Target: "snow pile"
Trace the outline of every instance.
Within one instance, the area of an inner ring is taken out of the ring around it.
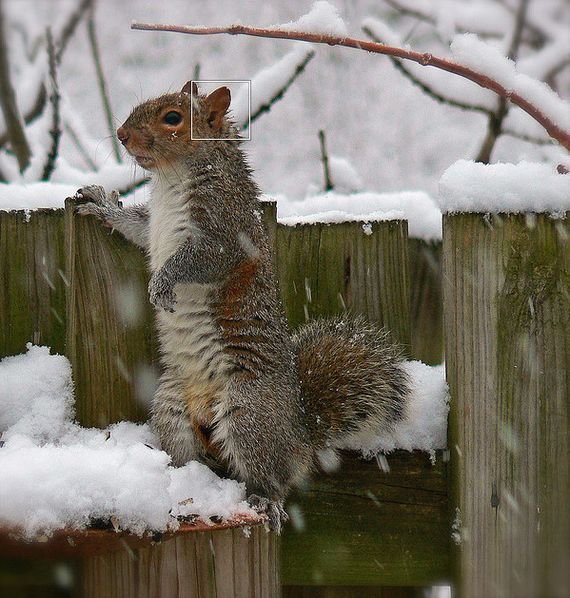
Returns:
[[[518,164],[492,164],[488,165],[471,161],[460,160],[446,170],[439,182],[439,205],[444,213],[463,212],[497,213],[504,212],[516,213],[521,212],[549,212],[556,213],[570,210],[570,174],[559,174],[554,166],[548,164],[532,163],[523,161]]]
[[[309,13],[302,16],[297,20],[281,25],[271,27],[271,29],[285,31],[297,31],[337,36],[344,37],[348,36],[348,31],[345,23],[339,15],[336,7],[324,0],[319,0],[313,4]]]
[[[350,194],[331,192],[310,196],[301,201],[294,201],[282,196],[277,196],[277,212],[278,222],[292,227],[298,224],[333,223],[352,221],[360,221],[369,222],[402,219],[408,219],[408,232],[410,237],[431,240],[441,239],[441,213],[434,201],[425,193],[416,191],[389,193],[362,192]]]
[[[396,425],[392,433],[378,436],[373,433],[367,433],[361,435],[344,448],[361,451],[367,457],[383,452],[390,452],[396,449],[432,451],[447,448],[447,418],[449,410],[449,398],[444,366],[429,366],[417,361],[410,361],[403,364],[410,378],[412,390],[411,397],[404,420]]]
[[[76,180],[76,183],[69,184],[50,182],[11,183],[0,183],[0,211],[10,212],[17,210],[26,210],[53,209],[64,208],[66,197],[73,197],[79,188],[89,185],[100,185],[109,191],[113,189],[121,189],[121,175],[123,168],[123,164],[116,168],[111,168],[98,172],[86,173],[82,176],[73,177],[69,180]],[[132,205],[134,201],[134,196],[120,196],[124,206]],[[138,197],[138,202],[142,203],[142,198]],[[125,178],[122,183],[126,182]]]
[[[29,345],[28,353],[0,360],[0,376],[4,383],[0,395],[0,429],[2,441],[0,448],[0,527],[16,528],[29,538],[65,527],[83,529],[94,521],[112,522],[115,528],[141,534],[147,531],[164,531],[178,527],[178,517],[199,518],[208,523],[213,516],[226,519],[257,516],[245,501],[245,486],[237,481],[220,478],[204,465],[193,461],[180,468],[170,467],[167,453],[152,447],[158,444],[148,425],[125,422],[114,424],[103,430],[82,428],[71,420],[73,409],[71,368],[65,357],[49,354],[49,348]],[[418,362],[407,362],[405,367],[412,381],[412,396],[405,420],[388,436],[364,435],[345,448],[357,449],[367,456],[396,449],[431,451],[445,447],[448,406],[447,391],[442,366],[430,367]]]
[[[49,348],[28,345],[28,353],[0,361],[0,429],[3,445],[0,449],[0,526],[19,528],[28,537],[66,527],[83,528],[94,520],[112,521],[118,528],[141,534],[147,530],[162,531],[178,526],[176,517],[193,515],[207,522],[212,515],[227,518],[255,515],[245,501],[245,486],[235,481],[219,478],[204,465],[192,461],[182,468],[169,467],[170,458],[165,452],[152,448],[158,442],[148,426],[126,422],[115,424],[104,430],[83,428],[73,422],[71,368],[66,358],[49,354]]]
[[[350,162],[346,159],[342,157],[331,155],[328,161],[332,185],[337,192],[351,193],[363,190],[364,185],[362,179],[359,174]]]
[[[73,389],[70,364],[66,358],[58,355],[50,355],[48,347],[37,347],[28,342],[26,355],[7,357],[0,362],[0,429],[4,440],[13,435],[20,434],[38,441],[50,442],[61,436],[65,430],[65,423],[73,418]]]

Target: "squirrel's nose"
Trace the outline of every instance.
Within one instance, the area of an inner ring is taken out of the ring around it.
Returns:
[[[121,143],[125,144],[129,138],[129,134],[127,130],[123,127],[122,126],[117,129],[117,136]]]

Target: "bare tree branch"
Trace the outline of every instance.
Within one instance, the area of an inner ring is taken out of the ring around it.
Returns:
[[[467,111],[479,112],[487,115],[491,115],[492,111],[485,107],[472,104],[469,104],[452,99],[441,94],[415,76],[412,72],[403,65],[401,60],[391,56],[389,58],[396,69],[414,85],[424,92],[427,95],[436,101],[443,104]],[[362,28],[363,32],[372,40],[379,43],[383,43],[370,28],[365,25]]]
[[[325,134],[323,130],[319,130],[319,139],[320,145],[321,159],[323,167],[324,183],[324,190],[328,192],[329,191],[333,190],[334,186],[331,178],[329,164],[329,160],[326,145],[326,141]]]
[[[487,164],[490,162],[492,153],[496,143],[502,132],[503,123],[509,111],[509,107],[505,97],[500,97],[498,107],[495,113],[489,115],[486,134],[475,161]],[[512,37],[507,56],[512,60],[516,61],[520,47],[524,27],[529,4],[529,0],[519,0],[519,5],[516,15]]]
[[[136,30],[167,31],[198,35],[226,34],[295,40],[352,48],[373,53],[388,55],[413,61],[425,66],[431,66],[463,77],[509,100],[517,105],[543,126],[549,134],[570,152],[570,132],[563,129],[531,102],[519,94],[507,89],[497,81],[466,66],[447,59],[435,56],[428,52],[419,52],[360,39],[331,35],[288,30],[261,28],[239,25],[216,27],[199,27],[136,23],[132,23],[131,28]]]
[[[3,7],[0,2],[0,102],[7,129],[7,135],[19,165],[19,169],[21,173],[26,169],[30,162],[31,154],[31,150],[28,143],[18,109],[16,99],[14,88],[12,84],[8,59],[8,51]]]
[[[307,65],[314,56],[315,55],[314,51],[310,51],[305,57],[297,66],[294,72],[281,88],[266,102],[260,106],[251,116],[251,123],[252,123],[263,114],[270,111],[273,105],[282,99],[284,95],[297,78],[303,73]],[[249,121],[246,121],[239,127],[243,130],[247,129],[249,125]]]
[[[48,28],[46,35],[49,64],[49,84],[51,88],[51,93],[49,97],[49,101],[52,107],[52,126],[50,130],[50,135],[52,139],[51,149],[48,153],[41,179],[43,181],[48,181],[54,171],[58,155],[59,143],[61,136],[60,105],[60,97],[57,79],[57,56],[55,47],[50,29]]]
[[[64,52],[70,39],[75,32],[79,23],[85,14],[88,8],[92,5],[94,0],[82,0],[79,5],[76,11],[70,14],[69,20],[64,26],[60,36],[56,44],[56,55],[57,63],[59,66]],[[47,99],[47,91],[43,81],[36,93],[35,100],[32,106],[23,116],[24,123],[28,124],[37,118],[43,112]],[[8,136],[7,132],[3,133],[0,132],[0,147],[4,146],[8,140]]]
[[[96,35],[95,24],[94,11],[92,6],[87,23],[89,40],[95,65],[98,85],[102,100],[108,128],[110,135],[113,151],[117,162],[121,163],[122,159],[118,142],[115,134],[115,130],[110,102],[106,87],[106,83],[101,61]]]

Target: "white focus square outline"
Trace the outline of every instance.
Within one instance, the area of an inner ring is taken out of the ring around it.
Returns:
[[[251,140],[251,80],[191,80],[191,87],[194,83],[197,85],[201,83],[214,83],[225,84],[229,83],[233,84],[238,83],[246,83],[248,91],[248,116],[247,137],[240,137],[241,140],[246,141]],[[193,138],[193,105],[190,101],[190,126],[191,140],[204,141],[221,141],[230,140],[233,138]]]

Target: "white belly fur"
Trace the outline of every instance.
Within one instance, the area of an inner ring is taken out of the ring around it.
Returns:
[[[164,366],[176,369],[181,379],[190,383],[205,383],[213,377],[223,376],[228,361],[223,353],[219,327],[214,320],[211,302],[212,286],[208,285],[183,283],[175,285],[176,301],[175,310],[172,314],[161,309],[157,310],[157,320]],[[159,181],[155,185],[149,205],[150,252],[150,265],[153,272],[159,269],[170,256],[189,238],[198,236],[200,232],[188,216],[187,196],[183,192],[180,185],[176,188],[170,188]]]

